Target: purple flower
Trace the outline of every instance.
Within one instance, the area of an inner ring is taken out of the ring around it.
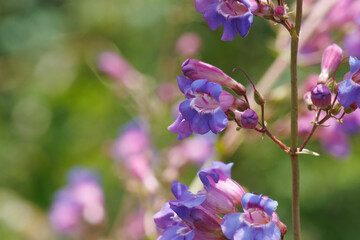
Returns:
[[[182,139],[190,136],[192,132],[203,135],[210,131],[217,133],[224,130],[228,122],[228,119],[225,113],[232,104],[234,99],[230,94],[224,91],[220,85],[209,81],[205,79],[197,80],[192,82],[187,78],[178,75],[177,81],[180,89],[185,95],[188,98],[179,105],[180,114],[176,120],[168,129],[172,132],[179,134],[178,139]]]
[[[224,41],[232,41],[236,36],[239,33],[241,37],[245,37],[248,33],[251,26],[253,22],[253,14],[257,9],[257,5],[255,1],[243,0],[195,0],[195,6],[198,12],[203,13],[203,16],[207,22],[210,29],[215,31],[222,23],[224,29],[223,34],[221,39]]]
[[[188,187],[176,181],[172,183],[171,189],[176,199],[166,203],[160,211],[154,215],[154,220],[159,230],[163,230],[159,238],[157,239],[186,239],[190,240],[195,239],[210,239],[223,240],[220,224],[220,218],[213,213],[208,211],[201,206],[206,197],[206,192],[201,191],[196,194],[193,194],[188,191]]]
[[[258,122],[258,116],[255,111],[251,110],[253,109],[248,109],[243,112],[235,111],[235,118],[239,121],[242,128],[247,129],[253,129],[257,126]]]
[[[278,203],[268,198],[266,198],[261,195],[256,195],[249,193],[245,193],[242,198],[242,205],[245,213],[232,213],[225,215],[223,219],[221,224],[224,235],[228,238],[232,240],[262,239],[273,240],[278,240],[281,238],[281,234],[280,230],[272,220],[274,211],[276,210]]]
[[[349,107],[351,104],[355,102],[359,107],[360,105],[360,83],[359,85],[360,77],[360,61],[356,58],[352,57],[351,56],[349,60],[350,68],[350,74],[345,75],[346,79],[342,82],[339,84],[338,93],[338,100],[341,105],[345,107]]]
[[[198,175],[204,185],[207,192],[207,196],[203,204],[204,208],[208,209],[211,211],[219,213],[224,215],[225,214],[233,212],[237,212],[236,205],[241,205],[241,199],[245,191],[238,183],[231,179],[231,174],[230,172],[233,165],[232,163],[228,164],[223,164],[225,163],[214,161],[211,166],[207,167],[202,170],[198,172]]]
[[[325,108],[329,106],[331,102],[331,93],[328,87],[327,87],[323,84],[318,84],[312,89],[311,94],[311,100],[314,105],[320,108]]]

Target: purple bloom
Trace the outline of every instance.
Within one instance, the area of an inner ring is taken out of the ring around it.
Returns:
[[[248,109],[243,112],[235,111],[235,118],[239,121],[242,128],[247,129],[253,129],[257,126],[258,122],[258,116],[255,111],[251,110],[253,109]]]
[[[320,108],[325,108],[329,106],[331,102],[331,93],[328,87],[327,87],[323,84],[319,84],[313,88],[311,92],[311,100],[314,105]]]
[[[202,207],[202,204],[206,197],[206,192],[201,191],[196,194],[193,194],[188,191],[188,187],[174,180],[171,187],[173,193],[176,199],[166,203],[160,211],[154,215],[154,220],[159,230],[163,230],[159,238],[159,239],[185,239],[192,240],[211,239],[222,240],[222,234],[220,224],[219,225],[220,219],[218,216]]]
[[[210,29],[215,31],[222,23],[224,29],[223,34],[221,39],[224,41],[232,41],[236,36],[239,33],[241,37],[245,37],[248,33],[251,26],[253,22],[253,14],[257,9],[257,5],[255,1],[243,0],[195,0],[195,5],[198,12],[203,13],[203,16],[207,22]]]
[[[230,94],[224,91],[220,85],[209,81],[205,79],[197,80],[192,82],[187,78],[178,75],[178,84],[180,89],[188,99],[181,103],[179,107],[180,113],[176,120],[168,129],[172,132],[179,134],[178,139],[182,139],[190,136],[192,132],[203,135],[210,131],[217,133],[223,130],[226,126],[228,122],[228,119],[225,113],[232,104],[234,99]]]
[[[261,195],[256,195],[249,193],[245,193],[242,198],[242,205],[245,213],[232,213],[225,215],[223,219],[221,224],[224,235],[228,238],[232,240],[263,239],[272,240],[279,240],[281,236],[280,230],[272,220],[273,214],[277,207],[277,202],[270,199],[266,198]]]
[[[339,84],[338,93],[338,100],[341,105],[345,107],[349,107],[351,104],[355,102],[359,107],[360,105],[360,83],[359,85],[360,77],[360,61],[356,58],[352,57],[351,56],[349,60],[350,68],[350,74],[346,75],[346,79],[342,82]]]

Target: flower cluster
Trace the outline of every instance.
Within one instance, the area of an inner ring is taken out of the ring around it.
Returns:
[[[286,234],[286,227],[279,219],[275,211],[279,203],[265,196],[248,193],[236,182],[231,177],[231,170],[232,164],[225,164],[221,162],[213,162],[211,166],[205,168],[199,171],[198,175],[204,186],[204,189],[195,194],[191,193],[188,187],[175,180],[172,184],[171,189],[176,199],[166,203],[159,212],[154,215],[154,220],[160,233],[159,240],[178,240],[182,239],[191,240],[198,240],[209,239],[216,240],[235,239],[239,240],[258,239],[278,240]],[[237,208],[241,206],[244,212],[238,212]]]
[[[321,67],[321,72],[319,76],[314,75],[308,78],[306,82],[307,88],[312,87],[311,91],[305,93],[304,99],[309,109],[316,111],[315,122],[313,114],[306,114],[299,118],[300,133],[311,133],[311,127],[310,122],[313,121],[313,124],[320,126],[325,124],[329,127],[319,129],[319,133],[314,136],[319,138],[328,152],[337,157],[344,157],[348,155],[350,149],[348,136],[356,133],[360,125],[359,116],[360,111],[356,110],[360,103],[360,61],[355,57],[349,56],[350,72],[345,75],[340,83],[336,83],[335,80],[337,70],[342,61],[343,50],[338,45],[333,44],[325,49],[322,60]],[[315,86],[317,80],[317,85]]]
[[[225,129],[229,121],[228,115],[231,114],[242,128],[247,129],[254,129],[258,123],[258,116],[253,110],[249,109],[249,104],[247,101],[245,87],[227,75],[219,69],[206,63],[193,59],[188,59],[183,63],[181,68],[184,76],[178,76],[177,80],[179,88],[186,98],[179,106],[179,113],[176,120],[168,129],[172,132],[178,134],[179,140],[189,137],[193,132],[202,135],[209,132],[218,133]],[[225,88],[231,90],[236,93],[239,97],[235,97],[223,89]],[[245,100],[239,98],[244,96]]]
[[[105,220],[105,213],[103,192],[96,175],[90,170],[79,168],[75,168],[70,171],[68,177],[68,185],[56,193],[54,201],[50,211],[50,222],[52,226],[59,234],[78,237],[82,235],[86,228],[90,227],[94,229],[101,227]]]

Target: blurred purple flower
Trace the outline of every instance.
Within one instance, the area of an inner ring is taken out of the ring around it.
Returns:
[[[74,168],[69,172],[68,181],[68,185],[57,193],[50,211],[50,221],[54,229],[61,234],[65,235],[76,236],[82,232],[85,226],[84,224],[88,224],[91,226],[100,226],[105,220],[104,198],[102,189],[95,174],[89,170],[81,168]]]

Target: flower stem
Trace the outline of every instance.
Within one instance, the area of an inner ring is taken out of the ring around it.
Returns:
[[[295,27],[292,28],[291,35],[291,141],[289,157],[290,156],[292,171],[292,216],[293,234],[294,240],[301,240],[300,213],[300,200],[299,196],[300,188],[299,157],[297,153],[298,139],[298,94],[297,71],[297,61],[299,38],[301,24],[302,14],[302,0],[296,0],[296,16]]]

